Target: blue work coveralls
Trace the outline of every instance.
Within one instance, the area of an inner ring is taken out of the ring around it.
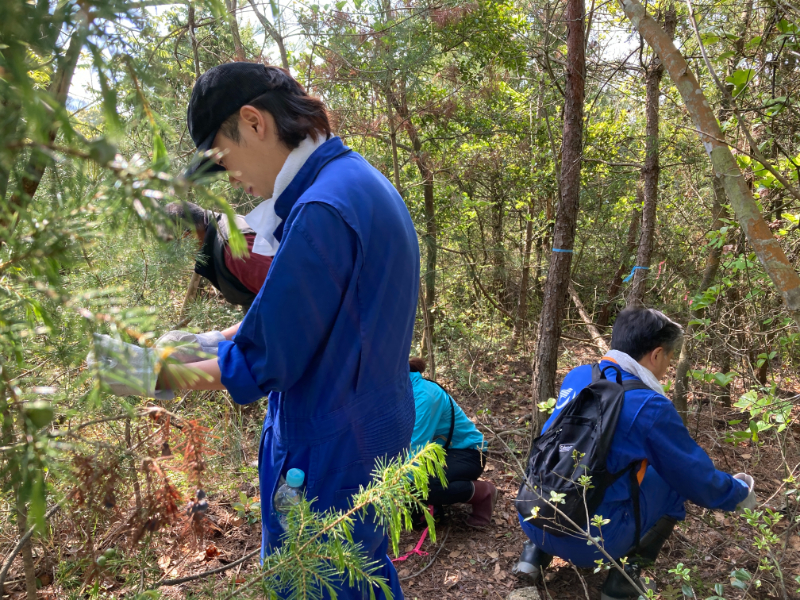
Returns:
[[[680,520],[686,519],[684,503],[687,499],[702,507],[732,511],[748,494],[748,489],[740,484],[730,475],[716,469],[708,455],[691,437],[670,399],[650,390],[633,390],[626,393],[607,459],[609,472],[617,473],[634,462],[646,460],[647,466],[640,484],[640,514],[642,535],[646,532],[664,515]],[[602,503],[595,514],[611,521],[600,530],[591,526],[591,536],[601,536],[605,550],[615,559],[625,556],[632,548],[635,538],[635,526],[630,477],[623,476],[607,489]],[[585,538],[559,537],[546,533],[519,517],[523,530],[532,541],[547,553],[570,561],[580,567],[592,567],[596,559],[606,559],[594,545],[588,546]],[[572,370],[564,379],[554,412],[542,428],[545,432],[560,412],[592,380],[592,365],[583,365]],[[599,364],[609,378],[615,378],[614,363],[604,360]],[[639,379],[626,371],[622,371],[622,380]]]
[[[408,360],[416,310],[419,281],[419,249],[415,229],[402,198],[385,177],[334,136],[314,152],[276,202],[275,211],[284,220],[274,235],[281,242],[266,280],[233,340],[219,343],[220,379],[237,403],[246,404],[270,394],[259,452],[259,473],[262,513],[262,558],[280,545],[282,531],[272,505],[279,478],[293,467],[306,473],[305,492],[316,510],[347,509],[352,495],[370,482],[377,459],[393,457],[408,449],[414,423],[414,401],[408,373]],[[388,537],[369,518],[356,523],[353,536],[370,559],[380,562],[378,573],[388,581],[396,600],[403,598],[396,571],[387,556]],[[342,586],[339,599],[369,598],[368,590]]]

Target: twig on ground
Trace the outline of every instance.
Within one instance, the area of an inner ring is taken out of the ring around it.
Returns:
[[[207,577],[214,574],[223,572],[233,568],[245,562],[260,553],[261,549],[260,547],[255,550],[247,554],[238,560],[218,568],[212,569],[193,575],[175,579],[162,581],[157,583],[150,589],[154,589],[163,586],[173,586]]]

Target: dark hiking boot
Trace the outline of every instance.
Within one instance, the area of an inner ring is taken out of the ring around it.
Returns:
[[[638,565],[629,563],[624,566],[625,573],[635,582],[640,585],[640,589],[635,588],[631,583],[616,567],[612,567],[601,589],[601,600],[636,600],[641,596],[645,596],[648,589],[656,590],[655,581],[651,578],[642,576],[640,567]]]
[[[649,566],[655,562],[665,543],[671,534],[677,522],[677,520],[669,516],[662,516],[655,524],[652,528],[645,533],[642,537],[638,548],[633,550],[628,554],[634,557],[634,562],[640,565]]]
[[[517,564],[513,567],[512,572],[518,579],[530,585],[535,584],[543,574],[543,570],[548,567],[553,557],[540,549],[532,541],[528,540],[524,542],[523,549]]]
[[[490,525],[492,513],[497,500],[498,493],[496,488],[491,482],[485,481],[473,481],[474,491],[473,495],[467,503],[472,505],[472,513],[466,520],[466,525],[476,528],[483,528]]]

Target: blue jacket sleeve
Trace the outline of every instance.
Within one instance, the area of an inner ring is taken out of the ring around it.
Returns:
[[[681,495],[700,506],[711,509],[733,510],[748,494],[748,489],[735,481],[732,476],[716,469],[709,456],[691,437],[673,404],[668,399],[663,399],[657,415],[645,439],[645,454],[648,461],[665,481]]]
[[[243,404],[255,401],[273,391],[284,391],[297,382],[329,335],[338,315],[343,297],[353,275],[355,266],[357,243],[355,234],[335,210],[323,204],[308,203],[301,206],[288,231],[284,232],[283,240],[268,277],[233,339],[219,344],[219,364],[222,382],[237,403]]]

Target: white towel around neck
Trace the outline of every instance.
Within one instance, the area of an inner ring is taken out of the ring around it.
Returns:
[[[617,363],[621,369],[636,376],[646,385],[654,391],[664,396],[663,388],[652,372],[635,360],[628,354],[617,350],[611,350],[602,358],[608,358]]]
[[[316,139],[311,136],[306,137],[288,156],[276,179],[272,197],[262,202],[245,217],[246,222],[256,233],[252,252],[264,256],[275,256],[280,242],[272,235],[283,220],[275,213],[275,204],[281,194],[292,181],[309,158],[328,139],[321,133]]]

